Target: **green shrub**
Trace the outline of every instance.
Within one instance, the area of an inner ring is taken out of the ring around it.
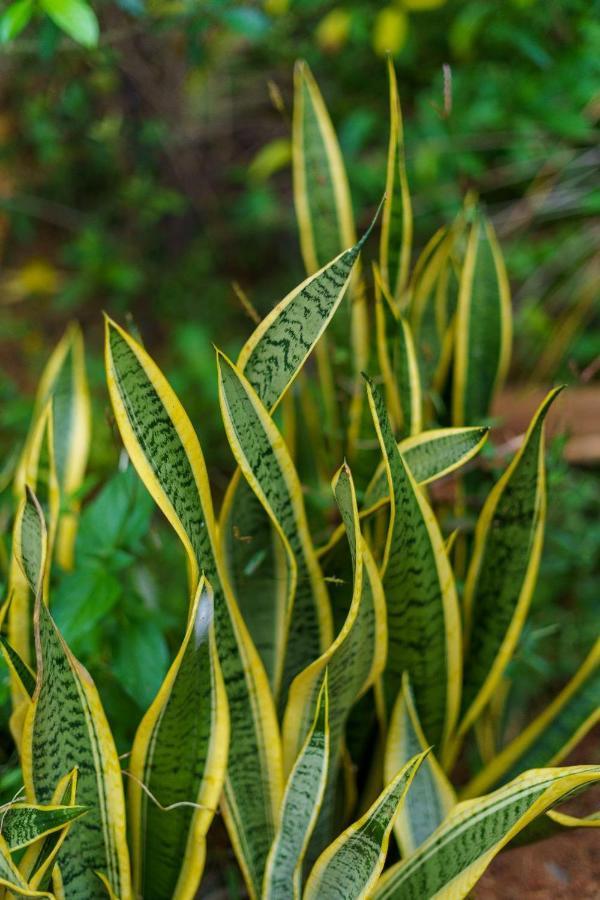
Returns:
[[[537,411],[519,450],[489,493],[472,535],[445,527],[463,516],[471,490],[480,491],[477,469],[456,474],[485,445],[490,404],[506,374],[512,340],[508,280],[493,228],[470,196],[453,225],[439,229],[411,269],[412,210],[405,169],[401,115],[393,68],[389,66],[391,122],[386,194],[382,205],[379,261],[374,267],[374,340],[366,274],[359,257],[372,229],[357,242],[343,163],[323,100],[306,65],[296,69],[293,148],[295,202],[308,278],[282,300],[251,334],[235,363],[217,350],[216,372],[223,425],[238,468],[228,485],[218,519],[197,434],[172,388],[140,342],[107,317],[105,359],[111,406],[128,458],[184,546],[189,587],[189,613],[181,646],[137,729],[127,768],[127,800],[115,744],[95,684],[68,647],[52,616],[51,566],[71,568],[89,439],[89,409],[81,334],[72,327],[54,353],[40,385],[33,422],[17,471],[9,596],[1,612],[9,631],[0,644],[12,675],[12,732],[19,748],[27,801],[7,805],[0,844],[1,883],[20,896],[192,898],[204,870],[208,829],[219,806],[250,897],[465,897],[495,854],[512,839],[534,840],[557,829],[597,824],[552,810],[560,802],[600,780],[600,766],[556,767],[597,718],[599,640],[565,689],[510,742],[499,739],[507,670],[524,624],[539,568],[546,513],[544,419],[560,388],[552,390]],[[453,515],[440,503],[434,508],[425,486],[454,472]],[[148,512],[141,498],[122,519],[115,493],[114,516],[135,535]],[[383,871],[392,830],[402,857]],[[111,548],[110,508],[97,545]],[[322,486],[333,475],[334,508]],[[139,692],[149,691],[141,665]],[[116,601],[111,594],[102,613],[111,613]],[[353,470],[365,488],[355,489]]]

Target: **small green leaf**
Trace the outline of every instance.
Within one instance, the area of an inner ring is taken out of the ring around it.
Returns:
[[[42,837],[61,829],[69,822],[83,815],[87,810],[85,806],[39,805],[32,805],[24,803],[17,803],[8,808],[2,818],[2,833],[12,852],[28,845]]]
[[[99,34],[99,26],[97,18],[92,8],[82,0],[41,0],[42,7],[52,21],[75,41],[86,47],[93,47],[97,45]]]
[[[7,8],[0,19],[0,43],[6,43],[16,37],[22,32],[29,22],[32,16],[34,7],[33,0],[19,0]]]

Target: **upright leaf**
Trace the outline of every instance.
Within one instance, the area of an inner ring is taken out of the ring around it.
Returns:
[[[54,900],[54,895],[47,892],[39,892],[34,888],[29,886],[15,865],[11,857],[10,849],[4,838],[0,834],[0,888],[10,890],[12,896],[32,898],[49,898],[49,900]]]
[[[330,750],[328,687],[326,674],[317,698],[314,720],[288,778],[282,804],[277,832],[268,857],[262,896],[264,900],[299,900],[301,892],[303,858],[320,811],[328,775]]]
[[[460,703],[461,659],[461,630],[455,584],[440,531],[434,515],[401,454],[394,438],[380,392],[367,380],[367,390],[373,419],[385,462],[390,494],[390,520],[382,569],[382,578],[387,604],[388,626],[388,662],[382,681],[384,713],[389,716],[401,685],[402,673],[408,670],[415,694],[416,705],[426,739],[442,749],[453,731]]]
[[[26,486],[25,495],[17,511],[13,535],[14,544],[13,552],[18,564],[25,576],[30,588],[36,596],[42,589],[42,584],[45,571],[48,539],[46,526],[42,510],[36,496],[30,488]]]
[[[219,801],[225,775],[229,737],[229,727],[226,696],[218,660],[214,628],[212,591],[202,578],[196,593],[183,643],[154,701],[145,715],[137,731],[131,754],[131,781],[129,791],[129,813],[134,887],[136,894],[150,900],[161,900],[165,897],[190,898],[195,895],[204,868],[206,835]],[[160,806],[149,799],[148,790]]]
[[[423,900],[443,896],[461,898],[467,896],[496,854],[536,817],[560,802],[573,791],[581,790],[600,781],[600,766],[577,766],[560,769],[542,769],[529,771],[492,794],[458,804],[442,824],[412,856],[394,865],[382,876],[373,895],[373,900]]]
[[[214,591],[216,643],[226,691],[230,718],[230,746],[224,794],[224,815],[233,846],[252,898],[260,893],[266,859],[273,837],[283,787],[280,740],[275,712],[265,672],[239,612],[221,561],[207,474],[197,436],[182,406],[161,372],[142,347],[109,319],[106,330],[106,367],[111,400],[126,449],[142,480],[180,537],[187,553],[192,585],[195,592],[200,570],[204,571]]]
[[[223,354],[218,353],[220,403],[227,436],[234,455],[247,481],[269,515],[286,551],[288,566],[287,594],[285,606],[286,626],[277,637],[285,641],[285,647],[277,648],[276,657],[284,664],[274,678],[276,692],[285,699],[289,685],[298,672],[320,655],[332,641],[332,621],[328,595],[309,532],[300,482],[281,435],[247,379]]]
[[[561,387],[550,392],[535,414],[521,448],[486,500],[476,527],[473,553],[466,580],[464,599],[468,652],[465,658],[461,734],[466,732],[484,708],[499,682],[514,650],[524,622],[536,581],[543,541],[546,507],[544,447],[544,420]]]
[[[425,754],[421,753],[409,761],[386,787],[364,816],[344,831],[331,846],[324,851],[311,871],[304,894],[304,900],[333,900],[340,897],[360,900],[370,896],[384,865],[391,832],[394,820]]]
[[[411,788],[394,824],[394,829],[403,857],[407,857],[415,851],[444,820],[457,801],[452,786],[432,752],[424,760],[414,778]],[[421,727],[411,691],[408,673],[403,674],[402,687],[392,713],[387,735],[384,765],[384,777],[387,782],[414,755],[429,749]]]
[[[388,148],[386,184],[386,196],[383,211],[380,245],[380,267],[384,282],[389,288],[399,308],[403,307],[405,303],[404,294],[408,281],[412,243],[413,223],[412,206],[407,176],[402,115],[394,65],[389,57],[387,62],[389,85],[390,129]]]
[[[461,274],[458,301],[452,408],[453,425],[475,424],[487,416],[494,396],[506,376],[509,363],[512,332],[510,290],[503,259],[492,225],[483,215],[476,214],[470,228],[463,268]]]
[[[600,720],[600,639],[598,639],[578,671],[553,701],[478,774],[466,787],[462,793],[463,798],[475,796],[496,785],[499,781],[514,778],[523,771],[533,767],[558,765],[570,751]]]

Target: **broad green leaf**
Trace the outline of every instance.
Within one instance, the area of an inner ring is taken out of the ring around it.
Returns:
[[[2,815],[2,834],[9,847],[11,852],[22,848],[45,836],[62,829],[66,824],[84,815],[88,809],[84,806],[40,805],[33,805],[19,802],[11,805]]]
[[[412,206],[406,170],[403,122],[395,69],[392,59],[388,57],[387,65],[389,84],[390,128],[388,148],[385,201],[383,211],[380,241],[380,269],[384,282],[388,287],[397,304],[396,308],[403,308],[405,301],[404,295],[408,282],[412,243],[413,223]]]
[[[75,768],[79,769],[77,801],[89,811],[67,835],[57,859],[61,871],[65,900],[104,898],[105,892],[95,874],[96,870],[104,872],[120,900],[132,900],[128,851],[126,841],[125,810],[121,769],[113,739],[96,689],[89,675],[69,651],[45,606],[37,596],[35,621],[37,668],[37,688],[25,721],[22,749],[22,769],[28,797],[39,803],[50,803],[58,780]]]
[[[187,553],[192,589],[195,593],[200,571],[204,571],[214,591],[216,643],[227,696],[230,720],[230,744],[223,807],[225,821],[250,894],[255,898],[260,892],[266,859],[273,838],[283,787],[280,737],[272,698],[263,666],[241,617],[221,560],[213,509],[206,470],[197,436],[180,402],[156,365],[140,345],[114,323],[107,319],[106,364],[109,389],[115,414],[127,452],[143,482],[181,539]]]
[[[352,599],[346,620],[340,632],[326,652],[297,676],[291,686],[283,723],[284,768],[289,771],[310,727],[314,705],[327,670],[328,677],[330,744],[330,757],[328,791],[335,791],[346,723],[353,705],[381,673],[385,659],[385,603],[376,567],[360,531],[354,486],[349,468],[344,464],[334,478],[333,488],[346,530],[352,559],[354,580]],[[328,841],[335,826],[335,805],[329,796],[324,803],[316,841]]]
[[[98,42],[99,32],[98,21],[92,7],[82,0],[41,0],[41,6],[56,25],[78,43],[89,48],[96,46]]]
[[[489,428],[446,428],[429,430],[405,439],[398,443],[398,449],[418,485],[424,485],[432,481],[446,476],[471,459],[477,454],[487,439]],[[365,519],[389,502],[389,489],[385,461],[381,460],[364,494],[363,506],[359,513],[360,519]],[[318,550],[319,557],[324,556],[343,537],[343,525],[336,529],[327,544]]]
[[[441,754],[454,728],[459,709],[462,655],[461,646],[461,628],[455,584],[439,527],[433,513],[396,444],[380,392],[371,382],[367,381],[368,397],[375,427],[385,461],[390,495],[390,519],[382,568],[382,580],[386,598],[388,621],[388,663],[382,679],[383,714],[388,717],[401,687],[402,672],[408,671],[415,696],[415,701],[426,740],[438,747]]]
[[[334,900],[338,898],[365,898],[370,896],[384,865],[391,831],[395,818],[416,773],[426,754],[421,753],[409,761],[386,787],[366,813],[339,836],[321,855],[312,869],[305,888],[304,900]]]
[[[526,769],[547,765],[558,765],[570,751],[600,719],[600,640],[599,638],[576,674],[550,704],[515,738],[469,783],[462,793],[463,798],[475,796],[496,785],[499,781],[513,778]]]
[[[309,532],[300,481],[281,435],[247,379],[223,354],[219,353],[218,358],[220,404],[226,433],[235,458],[245,478],[267,512],[284,546],[287,559],[287,595],[284,608],[286,624],[275,637],[285,641],[285,646],[275,648],[278,670],[274,673],[275,695],[285,699],[290,683],[295,676],[326,649],[332,639],[332,625],[329,598]]]
[[[571,792],[584,789],[600,781],[600,766],[576,766],[559,769],[541,769],[529,771],[492,794],[458,804],[443,823],[411,857],[393,866],[382,876],[373,895],[373,900],[427,900],[434,897],[466,897],[494,857],[509,841],[538,816],[559,803]]]
[[[288,778],[282,804],[277,832],[268,857],[262,896],[264,900],[299,900],[301,892],[303,858],[320,811],[328,775],[330,751],[328,690],[326,672],[317,699],[313,722]]]
[[[551,405],[562,388],[557,388],[550,392],[537,411],[530,425],[522,446],[487,498],[476,526],[473,554],[468,570],[464,593],[467,651],[465,658],[462,710],[460,734],[464,734],[485,707],[500,680],[516,646],[530,603],[538,572],[543,540],[546,506],[544,447],[544,420]]]
[[[132,750],[130,768],[132,779],[129,789],[128,803],[134,889],[136,894],[150,900],[161,900],[165,897],[183,898],[192,897],[197,889],[204,868],[206,835],[219,801],[225,775],[229,737],[227,702],[218,660],[214,630],[212,593],[207,583],[201,578],[183,643],[157,695],[138,728]]]
[[[458,426],[477,423],[487,416],[494,396],[506,376],[509,363],[512,331],[510,289],[502,255],[491,223],[480,214],[476,214],[470,228],[465,257],[460,280],[457,315],[452,407],[453,424]]]
[[[0,19],[0,43],[6,43],[18,36],[28,24],[34,11],[34,5],[33,0],[18,0],[6,8]]]
[[[456,803],[456,796],[453,788],[434,755],[430,753],[424,760],[415,776],[410,790],[394,824],[394,831],[403,857],[407,857],[416,850],[443,821]],[[419,721],[407,673],[403,674],[402,687],[392,713],[387,734],[384,764],[384,777],[386,782],[413,756],[429,748]]]

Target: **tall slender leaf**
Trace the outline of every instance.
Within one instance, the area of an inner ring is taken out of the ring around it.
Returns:
[[[464,599],[468,647],[465,662],[461,733],[466,731],[482,711],[499,682],[514,650],[524,622],[536,581],[543,541],[546,505],[544,446],[544,421],[550,407],[562,388],[556,388],[548,394],[533,418],[522,446],[487,498],[476,527],[474,549],[466,580]]]
[[[275,675],[276,694],[285,699],[289,685],[296,675],[325,650],[332,640],[332,626],[330,604],[322,573],[310,537],[300,482],[281,435],[247,379],[223,354],[218,353],[220,403],[227,436],[236,460],[248,482],[272,520],[286,551],[288,566],[287,594],[285,610],[286,627],[280,634],[286,645],[275,652],[283,667]]]
[[[142,347],[114,323],[106,320],[106,370],[111,400],[126,449],[142,480],[180,537],[187,552],[192,588],[195,592],[200,570],[204,571],[214,591],[216,643],[227,695],[230,719],[230,746],[224,794],[224,818],[250,893],[254,897],[260,893],[266,859],[273,837],[283,786],[280,740],[275,712],[264,669],[241,617],[221,560],[207,475],[198,439],[182,406],[161,372]]]
[[[413,855],[390,868],[382,877],[373,895],[373,900],[423,900],[443,896],[460,898],[466,897],[496,854],[515,836],[532,821],[574,791],[583,789],[600,781],[600,766],[577,766],[560,769],[542,769],[529,771],[492,794],[458,804],[444,822]]]
[[[288,778],[282,804],[278,828],[268,858],[263,889],[263,900],[298,900],[301,894],[302,866],[305,852],[320,811],[328,775],[330,751],[328,685],[326,672],[317,698],[314,720]]]
[[[419,768],[406,799],[395,821],[394,831],[403,856],[407,857],[416,850],[442,822],[456,803],[456,796],[453,788],[433,753],[429,753]],[[392,713],[387,735],[384,765],[384,777],[387,782],[414,755],[429,749],[419,721],[407,673],[403,674],[402,687]]]
[[[371,382],[367,381],[368,396],[375,427],[385,461],[390,495],[390,520],[382,569],[382,579],[386,597],[388,621],[388,662],[382,681],[384,713],[389,716],[401,685],[402,673],[408,670],[415,694],[416,704],[426,739],[442,750],[454,728],[460,703],[461,659],[461,629],[455,585],[439,527],[433,513],[409,469],[394,439],[380,392]]]
[[[344,831],[331,846],[324,851],[313,867],[306,885],[304,900],[333,900],[340,897],[357,899],[369,897],[384,866],[390,835],[395,818],[416,773],[426,754],[421,753],[409,761],[386,787],[364,816]]]
[[[149,900],[160,900],[165,897],[188,898],[195,896],[204,866],[206,835],[219,801],[225,775],[229,737],[227,702],[217,654],[214,629],[212,592],[203,577],[199,584],[182,645],[155,699],[138,728],[131,755],[131,780],[129,792],[129,811],[134,887],[137,894]],[[160,803],[162,808],[150,801],[147,791]]]

